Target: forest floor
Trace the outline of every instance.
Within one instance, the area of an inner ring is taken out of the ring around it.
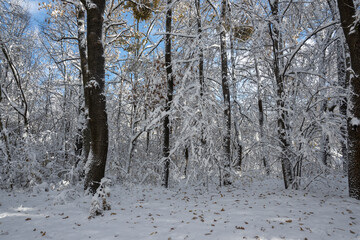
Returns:
[[[171,188],[167,190],[160,187],[146,186],[128,186],[116,185],[111,187],[111,195],[108,200],[111,204],[111,210],[104,212],[104,215],[89,219],[89,212],[91,197],[71,188],[45,191],[42,187],[35,188],[33,192],[24,192],[16,191],[10,192],[0,191],[0,239],[22,240],[37,239],[77,239],[94,239],[98,240],[117,239],[131,240],[136,239],[162,239],[166,240],[187,239],[199,240],[204,239],[222,239],[226,240],[239,239],[306,239],[310,240],[327,239],[341,240],[360,239],[360,201],[347,197],[347,179],[337,176],[331,176],[326,179],[315,180],[306,190],[284,190],[282,181],[274,179],[254,180],[245,178],[228,187],[208,189],[204,187],[193,187]]]

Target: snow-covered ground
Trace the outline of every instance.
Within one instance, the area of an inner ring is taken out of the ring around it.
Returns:
[[[70,189],[60,191],[52,190],[46,191],[40,187],[32,192],[10,192],[0,191],[0,239],[22,240],[35,239],[122,239],[126,240],[137,239],[163,239],[167,240],[184,239],[222,239],[226,240],[237,239],[328,239],[341,240],[360,239],[360,201],[347,197],[347,184],[345,178],[329,176],[329,180],[314,181],[307,190],[283,190],[282,180],[273,180],[253,181],[249,178],[242,179],[229,187],[207,189],[203,187],[179,187],[166,190],[160,187],[146,186],[126,186],[116,185],[111,187],[111,195],[109,199],[112,209],[101,216],[89,219],[89,212],[91,197]]]

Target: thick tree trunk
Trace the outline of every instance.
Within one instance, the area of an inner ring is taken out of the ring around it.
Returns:
[[[230,176],[231,158],[231,113],[230,92],[228,74],[228,63],[226,49],[226,30],[225,32],[227,2],[226,0],[222,0],[221,7],[221,14],[220,18],[221,23],[220,28],[220,43],[221,65],[221,71],[222,87],[224,103],[224,111],[225,127],[226,131],[224,139],[224,148],[225,152],[224,169],[225,173],[223,175],[223,184],[227,185],[231,184]]]
[[[87,36],[88,68],[88,82],[85,88],[88,90],[89,116],[89,123],[91,135],[91,141],[89,158],[86,164],[85,189],[89,189],[90,192],[95,193],[100,184],[101,180],[104,176],[108,149],[108,129],[106,108],[105,85],[105,62],[102,31],[103,29],[103,18],[106,0],[86,0],[87,20]]]
[[[348,121],[348,134],[349,138],[348,147],[348,170],[349,192],[350,197],[360,200],[360,127],[360,63],[360,22],[356,18],[356,8],[353,0],[337,0],[341,19],[341,23],[350,52],[351,66],[354,74],[353,75],[350,82],[353,93],[351,97],[352,107]]]
[[[167,94],[165,110],[166,114],[163,122],[164,134],[163,151],[164,165],[162,182],[162,186],[168,189],[169,176],[170,158],[169,160],[170,150],[170,126],[169,113],[173,97],[173,75],[172,71],[171,48],[171,42],[172,20],[172,0],[167,1],[166,23],[166,27],[165,48],[165,63],[167,78]]]
[[[289,158],[290,153],[288,150],[290,146],[287,137],[287,130],[285,122],[287,113],[286,114],[284,96],[285,98],[284,81],[284,76],[280,72],[280,68],[283,62],[277,57],[280,55],[281,45],[281,34],[279,30],[280,23],[279,10],[279,0],[275,0],[270,2],[271,11],[274,18],[274,23],[270,25],[270,34],[272,39],[273,47],[273,58],[274,56],[273,65],[273,69],[277,86],[277,97],[278,119],[277,123],[278,127],[278,132],[279,140],[282,149],[280,159],[282,168],[285,187],[286,189],[292,184],[293,180],[292,166],[291,162]]]
[[[344,175],[348,175],[348,143],[347,118],[347,114],[348,102],[347,95],[349,90],[348,88],[350,80],[350,71],[346,70],[351,66],[349,51],[342,28],[337,31],[336,47],[337,61],[338,84],[341,88],[340,93],[341,95],[339,107],[340,113],[343,119],[344,123],[340,125],[341,136],[342,134],[341,148],[343,164],[343,171]],[[336,7],[336,0],[327,0],[329,6],[332,14],[333,15],[332,19],[335,21],[340,21],[340,17]]]

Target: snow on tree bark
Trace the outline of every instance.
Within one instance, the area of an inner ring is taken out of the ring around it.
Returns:
[[[165,63],[167,83],[167,93],[165,109],[166,114],[163,121],[164,136],[163,143],[163,151],[164,165],[162,181],[162,186],[168,189],[169,176],[170,158],[169,160],[170,150],[170,122],[169,113],[171,105],[173,98],[173,74],[172,70],[171,49],[171,42],[172,20],[172,0],[167,0],[166,23],[165,47]]]
[[[358,12],[355,7],[355,2],[352,0],[337,0],[340,14],[341,23],[349,49],[351,62],[351,66],[353,73],[350,82],[351,89],[353,92],[350,99],[351,106],[350,115],[348,119],[348,170],[349,192],[350,197],[360,200],[360,128],[358,125],[352,124],[352,119],[360,119],[360,23],[358,20]]]
[[[103,35],[102,37],[105,5],[106,1],[104,0],[91,0],[89,1],[83,1],[87,11],[87,42],[88,64],[88,77],[89,81],[86,86],[89,94],[89,123],[91,135],[90,155],[87,164],[84,188],[87,189],[94,194],[99,186],[102,178],[104,177],[107,157],[108,145],[108,129],[106,108],[105,85],[105,64],[103,40]]]
[[[77,17],[78,37],[78,46],[80,58],[80,64],[81,74],[83,89],[84,100],[84,104],[80,111],[81,125],[79,133],[81,135],[79,141],[77,149],[79,154],[81,154],[81,160],[84,164],[87,161],[90,149],[90,132],[88,116],[89,110],[89,89],[86,87],[89,81],[88,78],[88,68],[87,49],[87,45],[85,25],[85,8],[83,4],[79,3],[76,8]],[[80,166],[84,166],[81,163]]]
[[[279,0],[273,0],[270,4],[272,14],[274,19],[273,23],[269,23],[270,25],[270,35],[272,40],[273,48],[273,69],[275,77],[277,88],[277,98],[278,118],[277,122],[278,132],[279,141],[281,145],[281,153],[280,158],[282,169],[285,187],[286,189],[291,186],[293,180],[292,165],[289,156],[290,153],[288,149],[290,145],[287,138],[286,119],[285,119],[287,114],[285,108],[285,103],[284,99],[285,95],[284,84],[284,77],[281,73],[280,67],[282,67],[282,61],[283,60],[279,59],[281,47],[281,33],[279,29],[280,24],[279,7]]]
[[[227,0],[222,0],[221,4],[220,29],[220,38],[221,72],[222,88],[224,104],[224,112],[225,128],[224,145],[225,157],[224,161],[224,165],[223,184],[227,185],[231,184],[230,176],[231,158],[231,111],[230,92],[228,74],[228,64],[226,48],[226,33],[225,29],[226,19]]]

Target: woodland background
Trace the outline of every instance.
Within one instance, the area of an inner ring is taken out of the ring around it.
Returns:
[[[42,3],[39,7],[47,11],[47,19],[34,29],[25,5],[16,0],[0,0],[0,187],[4,189],[31,188],[43,182],[54,183],[65,181],[71,184],[85,183],[85,187],[95,192],[104,174],[115,183],[126,182],[172,186],[182,181],[196,185],[229,185],[238,178],[277,177],[284,179],[285,188],[307,188],[314,180],[336,174],[348,174],[348,126],[356,128],[359,123],[352,98],[351,77],[356,80],[358,76],[351,63],[351,53],[341,25],[338,2],[331,0],[302,1],[288,0],[259,0],[227,1],[201,0],[163,1],[155,0],[125,1],[115,0],[99,1],[55,0]],[[353,35],[359,34],[359,1],[352,1]],[[354,177],[352,197],[360,198],[359,179]],[[352,176],[360,169],[357,156],[351,155]],[[90,29],[96,28],[99,35],[91,41]],[[101,9],[93,14],[93,9]]]

